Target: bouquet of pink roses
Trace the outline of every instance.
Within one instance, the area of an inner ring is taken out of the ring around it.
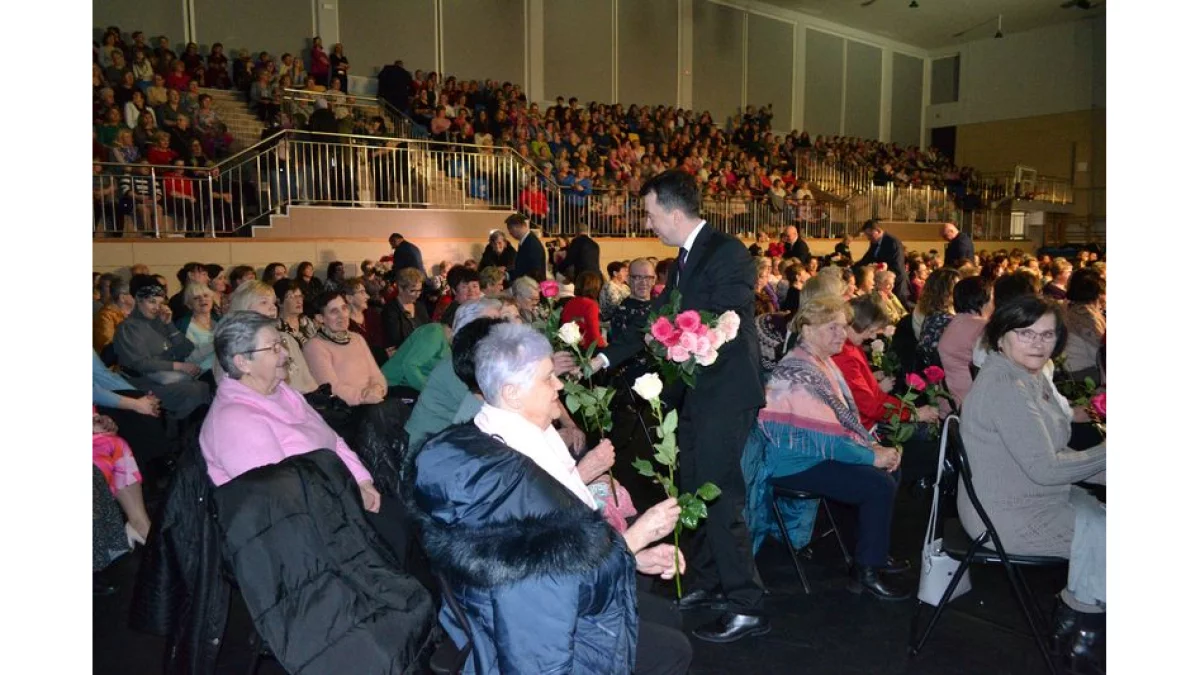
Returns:
[[[888,412],[886,420],[881,426],[887,431],[891,441],[897,449],[901,449],[903,443],[911,439],[922,422],[918,421],[918,398],[923,396],[927,404],[936,406],[941,399],[950,400],[950,392],[944,387],[945,373],[941,367],[932,364],[920,373],[908,373],[904,380],[906,391],[897,397],[901,404],[885,403],[884,405]],[[940,429],[938,424],[930,424],[930,433],[936,438]]]
[[[670,301],[648,318],[649,330],[645,340],[651,352],[660,363],[661,368],[668,381],[682,379],[689,387],[694,386],[696,368],[711,365],[716,361],[719,349],[737,336],[740,325],[740,317],[736,312],[727,311],[718,316],[706,312],[693,310],[679,311],[681,296],[675,290]]]

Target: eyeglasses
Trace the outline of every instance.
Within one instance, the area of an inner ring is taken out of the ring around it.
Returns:
[[[1030,344],[1036,341],[1044,343],[1049,343],[1055,340],[1057,336],[1057,331],[1051,331],[1039,332],[1027,328],[1025,329],[1017,329],[1012,331],[1023,344]]]
[[[630,278],[631,281],[654,281],[656,277],[653,275],[631,275]]]
[[[284,348],[284,344],[281,339],[266,347],[240,352],[242,354],[251,354],[259,352],[270,351],[278,355]]]

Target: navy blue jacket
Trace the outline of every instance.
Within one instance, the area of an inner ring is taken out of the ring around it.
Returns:
[[[523,276],[528,276],[538,282],[546,280],[546,270],[547,256],[545,248],[536,235],[531,232],[520,242],[517,252],[514,265],[511,271],[511,279],[514,280]]]
[[[954,265],[961,260],[969,263],[973,263],[974,255],[974,245],[969,235],[965,232],[961,232],[947,244],[944,257],[945,264],[950,265]]]
[[[635,563],[621,536],[599,515],[525,456],[469,423],[453,426],[430,439],[416,455],[411,471],[404,471],[414,515],[421,527],[421,538],[433,568],[447,581],[469,624],[462,627],[449,610],[443,609],[440,623],[461,649],[469,632],[473,649],[465,673],[612,674],[632,672],[637,638]]]

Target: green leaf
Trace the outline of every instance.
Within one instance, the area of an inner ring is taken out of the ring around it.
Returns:
[[[699,526],[699,521],[707,517],[707,506],[702,500],[692,500],[685,506],[681,505],[681,511],[679,521],[683,526],[691,530],[695,530]]]
[[[677,430],[678,424],[678,412],[675,410],[671,410],[666,416],[662,423],[661,428],[664,434],[673,434]]]
[[[655,477],[655,472],[652,465],[648,460],[642,459],[638,459],[632,462],[632,465],[639,474],[646,477]]]
[[[721,491],[719,487],[710,482],[702,485],[696,490],[696,496],[705,501],[712,501],[721,495]]]
[[[578,397],[574,394],[568,394],[566,398],[566,403],[568,410],[572,413],[577,413],[581,405]]]

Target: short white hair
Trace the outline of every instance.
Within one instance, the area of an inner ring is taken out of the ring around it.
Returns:
[[[498,316],[503,307],[502,303],[494,298],[481,298],[460,305],[455,312],[452,329],[452,334],[457,334],[462,327],[490,312]]]
[[[511,288],[512,295],[515,297],[528,298],[537,298],[540,294],[540,289],[538,283],[530,277],[523,276],[513,281]]]
[[[535,372],[540,362],[552,356],[553,350],[548,340],[537,330],[522,324],[502,323],[493,327],[485,338],[480,341],[475,349],[474,357],[476,381],[484,398],[489,404],[499,407],[503,386],[516,385],[522,393],[532,384]]]

